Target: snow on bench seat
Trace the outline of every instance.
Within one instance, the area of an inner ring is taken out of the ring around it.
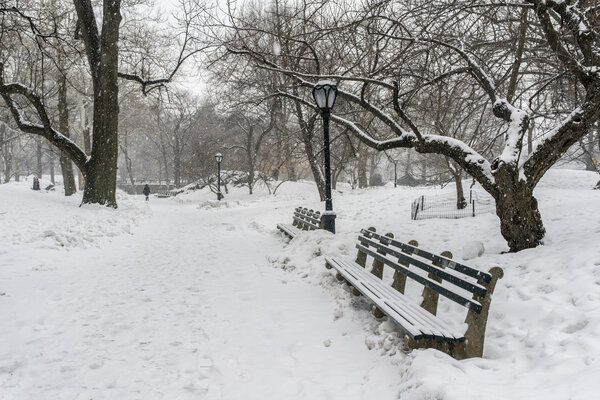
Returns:
[[[389,286],[385,285],[381,280],[357,263],[341,258],[325,257],[327,264],[337,270],[344,279],[369,299],[383,312],[395,321],[401,329],[413,339],[431,338],[440,340],[461,342],[465,340],[463,333],[454,330],[437,317],[431,314]]]
[[[320,229],[321,221],[321,216],[319,211],[315,212],[306,208],[297,207],[294,211],[293,216],[293,223],[290,225],[281,223],[277,225],[277,228],[290,238],[294,238],[301,230],[313,230]]]
[[[290,224],[282,224],[282,223],[277,225],[277,228],[289,237],[293,238],[301,232],[301,230]]]

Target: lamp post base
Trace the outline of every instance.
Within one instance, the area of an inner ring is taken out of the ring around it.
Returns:
[[[335,234],[335,222],[336,216],[335,212],[331,211],[326,211],[322,214],[323,228],[323,229]]]

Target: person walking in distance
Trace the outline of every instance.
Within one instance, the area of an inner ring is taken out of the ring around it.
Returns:
[[[145,195],[146,201],[149,201],[150,188],[149,187],[146,183],[143,189],[143,194]]]

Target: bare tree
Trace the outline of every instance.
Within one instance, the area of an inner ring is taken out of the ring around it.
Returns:
[[[47,20],[42,8],[32,0],[33,9],[24,4],[1,6],[0,14],[12,20],[9,30],[3,29],[2,36],[13,36],[15,45],[31,39],[44,58],[50,58],[47,49],[55,39],[76,48],[80,46],[72,38],[81,39],[83,45],[80,52],[85,55],[90,74],[93,97],[92,147],[89,155],[53,124],[43,98],[36,90],[21,83],[6,81],[7,71],[11,71],[11,59],[14,55],[3,46],[0,50],[0,94],[21,131],[45,138],[73,161],[85,177],[85,187],[82,203],[97,203],[113,207],[117,206],[115,194],[116,186],[118,150],[119,78],[135,82],[141,85],[144,95],[169,82],[184,61],[201,49],[190,50],[191,38],[186,24],[198,8],[186,8],[182,23],[184,31],[181,41],[181,50],[171,70],[165,78],[152,79],[147,74],[155,71],[149,68],[142,68],[139,73],[134,71],[119,72],[119,45],[122,4],[120,0],[102,0],[102,18],[97,16],[91,0],[72,0],[78,23],[61,28],[54,19]],[[27,110],[33,110],[34,119],[29,118]],[[151,58],[142,53],[141,59]],[[25,102],[18,102],[16,98],[25,99]]]
[[[496,199],[496,211],[501,223],[501,231],[512,252],[539,245],[546,234],[533,191],[542,176],[574,144],[590,131],[600,114],[600,51],[597,10],[590,1],[573,2],[529,0],[524,3],[471,1],[365,2],[363,9],[340,13],[337,2],[318,5],[306,2],[294,10],[304,9],[295,19],[298,25],[308,24],[308,30],[291,34],[276,30],[266,30],[265,22],[250,24],[250,17],[243,26],[238,15],[231,27],[237,36],[224,45],[227,52],[251,60],[261,68],[286,76],[295,86],[278,94],[293,99],[310,110],[314,107],[306,94],[319,79],[327,78],[339,81],[339,95],[346,104],[345,108],[336,108],[331,120],[352,132],[365,144],[380,151],[404,147],[448,157],[479,182]],[[477,95],[488,107],[488,114],[502,133],[486,156],[461,139],[432,133],[417,121],[415,102],[424,97],[432,84],[454,81],[458,76],[471,82],[477,89]],[[533,113],[525,108],[535,99],[541,99],[555,80],[551,76],[568,76],[583,94],[565,117],[558,121],[556,113],[539,116],[540,122],[536,124],[538,140],[528,155],[523,150]],[[299,43],[310,50],[300,54],[304,61],[301,66],[313,65],[309,69],[285,62],[264,45],[274,38],[284,43]],[[335,46],[350,33],[364,43],[372,43],[378,53],[376,68],[354,67],[368,62],[367,51],[351,46]],[[352,110],[364,110],[376,119],[377,132],[353,119]],[[444,60],[445,70],[437,75],[428,69],[432,58]],[[337,49],[337,64],[327,57],[332,48]],[[530,60],[540,60],[540,55],[551,60],[540,68],[540,64]],[[512,21],[518,21],[519,29],[509,29]],[[311,14],[310,23],[302,18]],[[517,43],[516,49],[511,48],[508,43]]]

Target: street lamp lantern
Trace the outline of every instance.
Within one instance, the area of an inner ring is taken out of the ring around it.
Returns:
[[[223,159],[223,155],[220,153],[216,153],[215,158],[217,162],[217,170],[218,168],[217,175],[217,199],[220,201],[222,199],[221,188],[220,169],[220,165]]]
[[[333,82],[329,81],[320,81],[313,87],[313,97],[317,106],[321,111],[330,111],[334,106],[337,95],[337,86]]]
[[[333,211],[331,191],[330,145],[329,134],[329,125],[330,113],[335,103],[337,92],[337,87],[332,81],[324,80],[317,83],[313,89],[313,97],[317,106],[320,110],[323,119],[324,137],[324,152],[325,174],[325,211],[322,215],[323,224],[325,230],[335,233],[335,221],[336,215]]]

